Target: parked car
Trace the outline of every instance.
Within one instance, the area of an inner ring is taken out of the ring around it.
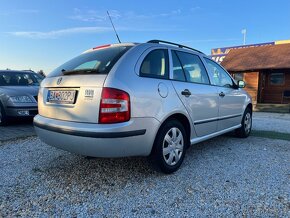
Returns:
[[[32,71],[24,71],[4,70],[0,70],[0,125],[6,124],[9,118],[14,117],[31,117],[35,116],[38,112],[37,107],[37,96],[40,82],[42,81],[43,77],[36,73]]]
[[[39,114],[34,119],[34,123],[37,134],[47,144],[75,153],[87,156],[104,157],[148,156],[153,166],[166,173],[171,173],[177,170],[181,164],[188,146],[225,133],[234,130],[239,137],[246,137],[250,134],[252,121],[252,105],[250,96],[242,89],[244,85],[243,81],[235,82],[225,69],[201,52],[185,46],[159,40],[152,40],[146,43],[134,44],[136,43],[107,45],[94,48],[67,62],[50,73],[42,82],[39,93]]]

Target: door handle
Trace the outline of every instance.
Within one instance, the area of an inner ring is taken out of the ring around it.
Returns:
[[[187,89],[184,90],[180,93],[186,97],[189,97],[191,94],[191,92]]]
[[[224,92],[220,92],[219,95],[220,97],[224,97],[225,95],[225,93]]]

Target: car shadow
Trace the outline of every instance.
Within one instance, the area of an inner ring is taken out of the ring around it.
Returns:
[[[231,152],[231,144],[229,141],[235,140],[230,133],[192,146],[188,150],[183,164],[179,171],[173,174],[168,175],[154,171],[150,166],[147,157],[115,158],[90,158],[68,153],[70,152],[61,151],[61,155],[57,155],[47,161],[40,164],[39,168],[33,169],[33,173],[45,176],[47,180],[60,186],[64,189],[68,189],[78,187],[82,189],[86,187],[84,191],[108,191],[112,192],[128,186],[133,186],[149,180],[150,182],[153,178],[166,179],[164,180],[174,177],[178,178],[179,173],[190,170],[192,168],[197,168],[202,167],[200,164],[205,157],[210,159],[209,155],[222,153]],[[59,150],[52,148],[57,150],[56,154],[59,154]]]
[[[46,180],[50,180],[49,184],[54,184],[62,189],[82,189],[83,191],[108,192],[119,190],[129,185],[139,184],[149,177],[164,176],[159,174],[150,168],[147,158],[143,157],[117,158],[89,158],[62,151],[62,154],[55,157],[48,162],[44,162],[37,167],[33,169],[34,175],[45,176]]]
[[[9,126],[24,125],[31,125],[32,127],[33,123],[33,118],[29,117],[14,118],[13,116],[13,118],[9,118],[8,123],[4,126]]]

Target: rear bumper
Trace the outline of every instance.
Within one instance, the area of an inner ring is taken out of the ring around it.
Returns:
[[[37,115],[34,119],[35,130],[42,141],[52,146],[75,153],[87,156],[102,157],[114,157],[137,156],[147,156],[150,154],[154,140],[160,124],[155,118],[133,118],[128,122],[116,124],[99,124],[83,123],[64,121],[52,119]]]

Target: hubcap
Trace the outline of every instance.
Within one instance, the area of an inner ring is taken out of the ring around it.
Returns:
[[[246,133],[248,134],[250,132],[252,124],[252,120],[251,115],[250,113],[247,113],[245,117],[244,124],[244,128]]]
[[[172,166],[178,163],[182,155],[184,147],[184,141],[182,133],[178,128],[174,127],[167,132],[163,141],[163,157],[165,161],[167,164]]]

